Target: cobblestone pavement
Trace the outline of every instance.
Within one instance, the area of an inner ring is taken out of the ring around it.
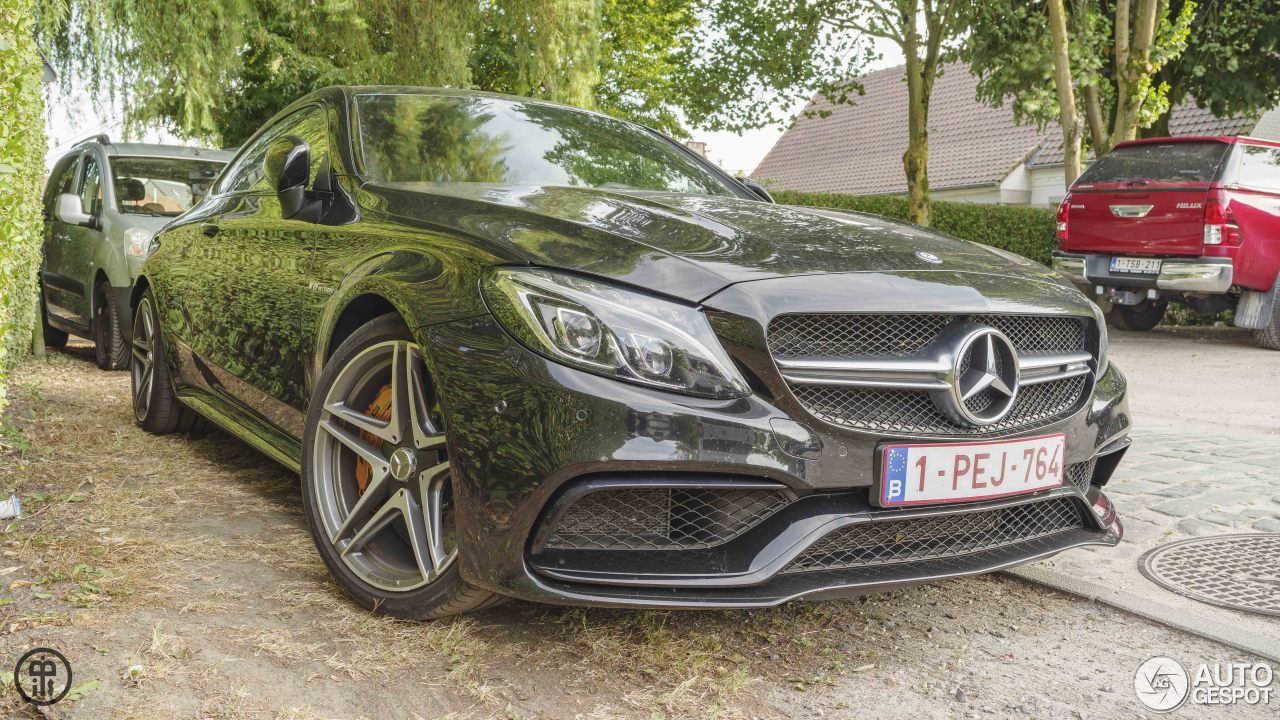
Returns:
[[[1270,648],[1280,648],[1280,621],[1270,617],[1217,608],[1170,593],[1140,574],[1137,561],[1146,550],[1185,538],[1236,533],[1280,533],[1280,426],[1269,413],[1248,412],[1249,407],[1280,408],[1280,355],[1242,346],[1236,333],[1181,335],[1157,332],[1149,335],[1119,333],[1114,354],[1129,378],[1134,421],[1133,445],[1106,489],[1125,526],[1125,539],[1116,548],[1078,548],[1014,573],[1065,588],[1073,584],[1105,602],[1128,598],[1115,603],[1182,627],[1231,629],[1241,638],[1258,638]],[[1206,401],[1205,387],[1224,362],[1232,362],[1229,384],[1222,386],[1212,404]]]

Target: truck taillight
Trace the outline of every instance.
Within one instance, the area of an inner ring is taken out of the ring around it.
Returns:
[[[1205,205],[1203,239],[1203,245],[1221,245],[1225,242],[1230,245],[1237,246],[1241,244],[1241,237],[1239,227],[1231,210],[1226,192],[1222,190],[1217,190],[1210,193]]]
[[[1057,213],[1057,221],[1056,236],[1061,248],[1067,239],[1068,231],[1068,213],[1070,198],[1070,194],[1068,194],[1059,205]]]

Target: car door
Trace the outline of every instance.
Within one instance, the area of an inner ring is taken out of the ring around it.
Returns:
[[[47,311],[57,322],[65,323],[70,320],[72,312],[66,305],[75,305],[74,299],[82,294],[83,289],[66,274],[69,264],[65,256],[71,240],[67,224],[55,215],[58,195],[75,192],[81,156],[81,152],[73,152],[59,161],[50,177],[44,199],[45,226],[41,278],[41,289]]]
[[[65,291],[61,295],[63,301],[60,305],[65,317],[77,325],[88,328],[90,324],[93,287],[93,259],[98,247],[103,241],[102,221],[105,178],[102,159],[93,148],[85,150],[81,164],[76,192],[80,196],[84,212],[90,217],[90,224],[86,226],[65,225],[65,238],[59,261],[58,273],[63,280]]]
[[[303,108],[282,119],[252,142],[222,178],[213,210],[200,220],[201,237],[192,243],[187,263],[192,279],[187,282],[199,299],[198,305],[189,303],[192,349],[207,362],[222,393],[299,439],[307,400],[303,379],[305,359],[309,357],[312,320],[307,298],[312,249],[310,223],[283,218],[268,165],[268,147],[281,137],[300,136],[313,145],[312,164],[316,167],[327,148],[325,111],[319,105]]]

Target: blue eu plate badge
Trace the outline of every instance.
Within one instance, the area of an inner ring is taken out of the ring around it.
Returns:
[[[886,467],[884,479],[885,484],[884,499],[885,503],[900,503],[905,500],[906,488],[906,481],[908,462],[908,448],[893,448],[886,451]]]

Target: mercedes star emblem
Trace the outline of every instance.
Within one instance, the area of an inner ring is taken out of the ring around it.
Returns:
[[[959,344],[950,376],[950,391],[936,395],[940,409],[956,422],[974,426],[990,425],[1003,419],[1011,410],[1017,395],[1019,382],[1019,363],[1017,353],[1010,340],[998,330],[988,327],[980,327],[965,335]]]
[[[924,251],[917,251],[913,254],[919,259],[928,263],[937,265],[942,263],[942,259],[938,256],[932,253]]]

